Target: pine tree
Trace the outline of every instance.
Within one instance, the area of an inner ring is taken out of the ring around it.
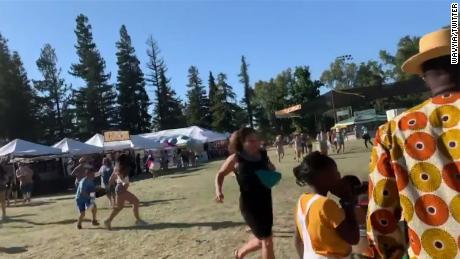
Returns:
[[[188,98],[188,105],[186,111],[188,125],[196,125],[202,127],[209,128],[210,124],[209,123],[210,119],[209,118],[210,114],[209,107],[209,100],[206,95],[206,91],[199,76],[199,71],[195,66],[191,66],[188,71],[189,75],[188,76],[189,82],[187,86],[188,88],[187,96]]]
[[[29,140],[36,140],[36,121],[37,110],[36,99],[36,95],[30,85],[22,62],[18,53],[16,52],[11,53],[7,45],[7,41],[0,33],[0,122],[0,139],[7,141],[17,138],[21,138]]]
[[[113,128],[117,125],[118,116],[115,104],[116,100],[116,94],[111,84],[109,84],[110,74],[105,74],[105,62],[93,41],[92,28],[88,22],[88,18],[81,13],[76,20],[77,25],[75,32],[77,39],[76,49],[79,60],[77,64],[72,64],[70,74],[79,77],[85,81],[86,85],[75,91],[75,100],[77,121],[79,125],[81,136],[85,136]]]
[[[119,107],[120,128],[127,130],[134,134],[138,134],[143,132],[147,132],[150,128],[150,123],[151,117],[148,112],[149,100],[145,87],[144,75],[139,65],[140,63],[136,55],[126,28],[123,24],[120,30],[120,39],[116,44],[118,50],[116,54],[118,68],[117,83],[118,97],[117,99]]]
[[[251,102],[253,93],[253,89],[251,88],[249,79],[248,70],[248,64],[247,64],[244,56],[242,56],[241,59],[241,70],[239,75],[238,76],[240,77],[240,81],[244,86],[244,98],[243,100],[245,104],[247,112],[248,120],[250,127],[254,128],[253,117],[252,106]]]
[[[167,77],[166,74],[167,69],[163,59],[160,56],[160,50],[156,41],[155,41],[151,35],[147,41],[148,48],[147,53],[149,59],[147,66],[150,72],[148,75],[147,81],[154,89],[155,100],[154,107],[153,126],[155,130],[161,130],[182,127],[186,125],[183,113],[183,106],[181,102],[177,97],[175,91],[171,89],[169,85],[170,81]]]
[[[236,125],[235,120],[236,108],[235,100],[236,96],[231,86],[226,82],[227,78],[226,74],[220,73],[217,77],[217,86],[215,96],[211,110],[213,117],[213,121],[212,125],[214,129],[218,131],[225,132],[232,131],[240,127],[240,125]]]
[[[159,94],[158,99],[162,99],[162,106],[157,106],[156,110],[161,112],[163,116],[160,121],[162,122],[158,126],[160,130],[171,129],[178,128],[186,126],[186,119],[183,112],[184,108],[181,101],[177,96],[175,91],[171,89],[169,85],[170,81],[166,76],[165,68],[160,68],[160,90]]]
[[[215,103],[217,98],[216,93],[217,95],[217,87],[214,76],[213,75],[211,71],[209,72],[208,83],[208,88],[209,90],[208,95],[210,114],[209,123],[211,126],[212,129],[213,127],[213,121],[214,121],[212,109]]]
[[[50,143],[54,143],[72,132],[72,125],[69,125],[69,121],[64,118],[68,112],[68,105],[70,98],[71,87],[66,84],[63,78],[61,78],[61,69],[57,67],[58,60],[54,48],[49,44],[45,44],[41,51],[40,57],[36,62],[38,69],[41,73],[43,78],[42,80],[33,80],[34,87],[40,94],[40,126],[43,139]]]

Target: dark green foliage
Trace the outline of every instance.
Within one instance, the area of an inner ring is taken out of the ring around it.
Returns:
[[[212,127],[216,130],[222,132],[227,132],[235,130],[244,125],[237,125],[236,122],[235,117],[237,109],[236,101],[236,97],[231,86],[226,82],[227,78],[226,74],[220,73],[217,77],[217,83],[215,93],[213,93],[212,104],[211,108],[213,121],[212,122]]]
[[[382,65],[375,61],[370,60],[366,63],[363,62],[358,65],[358,64],[351,62],[347,62],[345,59],[337,58],[330,64],[330,68],[322,73],[320,80],[326,85],[331,88],[338,89],[346,89],[358,87],[381,86],[385,81],[385,73],[383,70]]]
[[[183,106],[180,99],[176,95],[175,91],[169,86],[170,81],[166,76],[166,66],[162,58],[159,56],[160,52],[157,42],[150,36],[147,42],[148,47],[147,52],[149,59],[147,66],[149,72],[147,82],[154,88],[155,102],[155,108],[154,109],[155,113],[153,119],[153,126],[155,130],[162,130],[182,127],[186,125],[186,121],[183,112]]]
[[[77,44],[75,45],[79,59],[78,63],[72,64],[70,74],[79,77],[85,81],[86,85],[75,91],[75,101],[77,121],[80,131],[78,135],[83,137],[87,137],[95,133],[111,129],[117,126],[118,122],[117,110],[115,105],[116,99],[116,94],[112,85],[108,83],[111,74],[105,74],[105,61],[101,56],[94,42],[90,25],[86,16],[80,14],[76,20],[77,25],[75,32],[77,39]]]
[[[206,128],[210,127],[210,102],[206,94],[206,91],[199,76],[199,71],[195,66],[191,66],[188,71],[189,75],[188,76],[189,82],[187,85],[188,89],[187,94],[188,100],[186,112],[187,121],[189,125],[195,125]]]
[[[248,67],[249,65],[247,64],[244,56],[242,56],[241,59],[241,65],[240,74],[238,75],[240,78],[240,82],[243,84],[244,88],[244,96],[243,101],[245,105],[247,113],[248,118],[247,122],[248,120],[250,127],[254,127],[253,118],[253,114],[252,109],[253,111],[252,102],[253,90],[250,85],[250,83],[248,71]]]
[[[144,75],[140,67],[140,63],[136,55],[129,35],[125,26],[123,24],[120,30],[120,39],[116,44],[118,50],[116,54],[118,67],[117,82],[116,86],[118,91],[118,96],[117,100],[119,107],[119,116],[120,122],[119,127],[124,130],[129,130],[131,134],[136,134],[148,132],[150,129],[150,123],[151,117],[148,112],[149,103],[149,99],[145,89]]]
[[[396,54],[392,55],[388,52],[384,50],[379,51],[380,57],[384,64],[388,66],[388,68],[385,72],[387,76],[395,81],[400,81],[409,79],[414,76],[403,72],[401,69],[402,64],[410,57],[417,53],[419,49],[419,43],[420,37],[408,36],[404,36],[406,37],[401,38],[397,45],[397,49]]]
[[[71,87],[65,83],[64,79],[61,76],[61,70],[57,65],[58,60],[54,48],[49,44],[45,44],[41,51],[40,58],[35,62],[42,75],[42,80],[33,80],[34,87],[40,94],[38,99],[38,103],[40,107],[39,115],[40,133],[40,139],[42,139],[48,143],[54,143],[65,137],[70,135],[73,133],[74,127],[72,123],[72,112],[70,109],[69,104],[71,96]]]
[[[292,84],[290,84],[289,95],[289,102],[293,105],[302,104],[315,99],[320,95],[320,88],[323,84],[317,80],[313,81],[311,78],[311,74],[308,67],[304,66],[302,67],[296,67],[293,75],[294,79]],[[315,114],[304,113],[298,118],[294,118],[294,125],[297,130],[301,132],[305,132],[307,131],[311,133],[315,133]]]
[[[31,87],[18,52],[11,53],[7,45],[7,41],[0,33],[0,123],[0,138],[4,141],[8,141],[17,138],[21,138],[31,140],[36,140],[37,135],[36,118],[38,106],[36,100],[36,95]]]

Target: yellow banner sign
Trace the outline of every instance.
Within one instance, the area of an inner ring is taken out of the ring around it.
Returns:
[[[107,142],[119,141],[130,140],[130,136],[129,131],[108,131],[104,132],[104,141]]]

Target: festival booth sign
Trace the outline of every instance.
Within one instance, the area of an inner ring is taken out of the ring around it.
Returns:
[[[93,145],[88,144],[72,139],[69,138],[65,138],[53,145],[54,148],[59,148],[62,152],[67,154],[71,156],[80,156],[87,155],[98,154],[103,152],[103,148]]]

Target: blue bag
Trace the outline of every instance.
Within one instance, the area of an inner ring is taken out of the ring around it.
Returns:
[[[255,173],[261,182],[264,186],[270,189],[274,187],[277,183],[278,184],[282,177],[281,173],[275,171],[267,170],[257,170]]]

